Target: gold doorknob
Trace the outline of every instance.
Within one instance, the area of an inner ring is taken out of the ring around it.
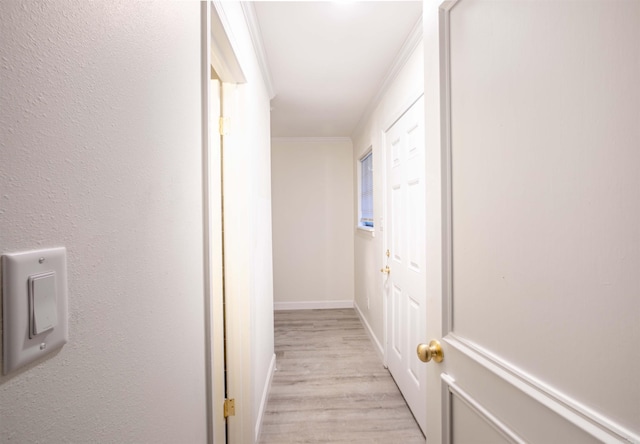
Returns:
[[[390,269],[388,265],[386,265],[385,268],[380,269],[380,272],[387,274],[389,274],[391,270]]]
[[[419,359],[423,362],[428,362],[433,359],[434,361],[438,363],[442,362],[444,358],[442,349],[440,343],[436,340],[432,340],[428,345],[423,343],[417,346],[417,354]]]

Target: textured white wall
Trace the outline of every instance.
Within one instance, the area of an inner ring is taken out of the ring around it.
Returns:
[[[202,442],[206,441],[202,266],[200,48],[200,6],[198,2],[154,2],[61,0],[53,2],[0,2],[1,63],[0,154],[0,253],[61,245],[68,247],[70,340],[60,352],[16,373],[0,378],[0,442],[127,442],[150,443]]]
[[[353,187],[353,157],[351,141],[274,139],[272,146],[273,232],[274,270],[274,301],[281,302],[353,301],[353,232],[354,228]]]
[[[384,345],[384,320],[383,275],[378,271],[385,266],[383,251],[383,236],[380,220],[383,216],[383,158],[384,154],[383,139],[384,131],[405,111],[424,89],[423,46],[421,42],[416,48],[387,91],[374,111],[360,131],[353,138],[354,178],[358,160],[371,148],[373,152],[374,184],[374,201],[375,235],[361,230],[356,230],[354,259],[355,263],[355,303],[367,322],[380,347]],[[357,197],[354,193],[352,204],[357,215]],[[354,215],[351,226],[356,226],[357,222]]]

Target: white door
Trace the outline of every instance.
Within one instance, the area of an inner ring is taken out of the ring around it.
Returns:
[[[424,431],[426,410],[425,369],[416,356],[415,345],[422,337],[425,327],[425,285],[424,188],[424,124],[423,99],[419,98],[385,134],[386,170],[386,249],[388,253],[387,264],[390,270],[386,275],[385,287],[387,302],[387,335],[386,354],[388,368],[420,425]]]
[[[428,371],[427,441],[433,443],[529,442],[536,443],[640,442],[640,177],[640,1],[561,1],[463,0],[444,3],[440,10],[441,90],[443,128],[442,171],[428,170],[428,175],[442,173],[442,207],[437,196],[427,202],[427,211],[443,212],[442,236],[429,230],[427,265],[441,261],[442,284],[430,282],[428,292],[442,307],[427,314],[427,339],[441,339],[445,361],[424,364]],[[427,28],[439,25],[432,15],[425,21]],[[429,14],[437,13],[428,1]],[[427,122],[434,114],[427,108]]]

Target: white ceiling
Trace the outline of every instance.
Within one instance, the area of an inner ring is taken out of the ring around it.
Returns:
[[[359,121],[380,89],[393,63],[421,16],[422,1],[334,1],[312,2],[303,1],[273,2],[254,2],[255,11],[276,96],[272,101],[272,137],[350,137]]]

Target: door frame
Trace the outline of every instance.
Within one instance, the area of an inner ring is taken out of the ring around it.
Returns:
[[[216,163],[214,152],[220,152],[220,140],[216,126],[213,121],[220,112],[212,109],[220,99],[219,92],[215,102],[212,96],[212,71],[211,4],[207,1],[201,3],[201,21],[202,35],[201,39],[202,119],[202,166],[203,226],[204,304],[206,408],[207,438],[208,443],[226,442],[226,430],[223,411],[225,394],[224,323],[222,285],[222,265],[221,218],[221,197],[219,189],[221,183],[219,159]],[[214,162],[218,165],[216,169]]]
[[[224,220],[223,203],[224,189],[222,152],[224,148],[223,137],[220,133],[219,120],[231,108],[224,105],[223,91],[233,94],[234,89],[223,86],[246,81],[228,32],[229,27],[222,2],[206,1],[201,3],[202,152],[203,232],[205,364],[207,443],[226,443],[229,436],[242,437],[251,421],[252,405],[237,405],[233,421],[224,418],[224,402],[226,397],[233,397],[235,393],[241,393],[249,373],[243,364],[246,353],[246,346],[232,326],[244,325],[241,312],[229,301],[225,301],[224,288]],[[212,70],[219,76],[219,92],[215,100],[212,88]],[[234,97],[227,97],[227,102],[234,103]]]

